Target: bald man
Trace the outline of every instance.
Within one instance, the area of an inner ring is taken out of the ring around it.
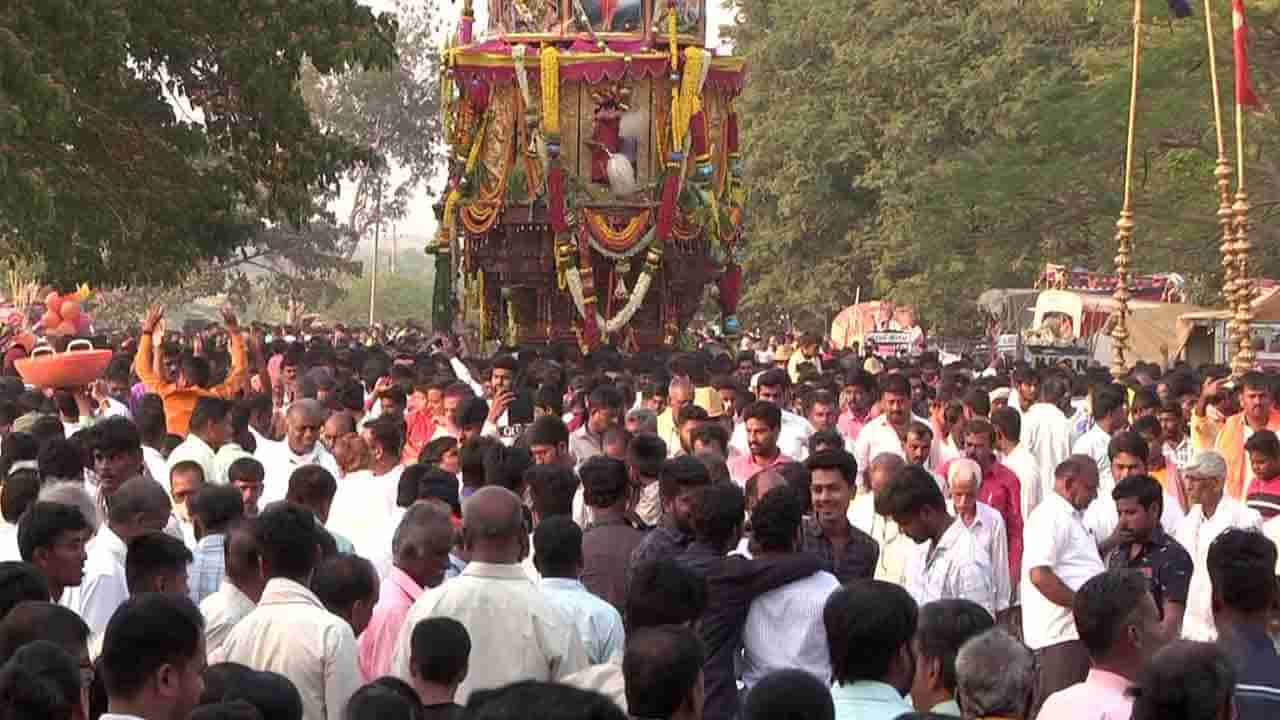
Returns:
[[[463,504],[463,543],[471,558],[463,574],[422,595],[414,603],[400,631],[390,665],[392,674],[411,683],[409,662],[413,627],[422,619],[448,616],[463,624],[472,639],[472,658],[485,658],[483,663],[473,663],[465,681],[459,686],[455,702],[465,704],[471,692],[526,680],[557,682],[586,666],[588,661],[577,630],[545,597],[520,566],[524,552],[526,534],[520,497],[502,487],[490,486],[476,491]]]
[[[308,465],[318,465],[326,469],[336,478],[340,473],[337,463],[332,454],[319,442],[323,428],[328,418],[328,413],[322,404],[312,399],[305,399],[290,404],[286,419],[286,438],[284,442],[267,444],[257,450],[255,456],[263,465],[266,472],[263,493],[258,506],[264,509],[271,503],[284,500],[288,490],[289,477],[296,468]]]
[[[78,587],[68,588],[64,593],[62,604],[78,613],[89,626],[94,636],[103,634],[110,618],[129,596],[125,567],[128,543],[144,533],[162,531],[167,525],[173,507],[168,494],[158,482],[149,478],[138,477],[123,483],[111,497],[106,522],[86,546],[87,555],[82,583]]]

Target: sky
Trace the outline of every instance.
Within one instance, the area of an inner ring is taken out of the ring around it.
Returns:
[[[415,202],[411,203],[408,216],[397,225],[400,237],[416,236],[425,240],[433,236],[436,225],[432,204],[435,199],[431,192],[438,193],[443,183],[443,176],[434,182],[430,192],[420,190]],[[719,38],[719,27],[733,22],[732,15],[721,4],[721,0],[708,0],[708,46],[726,52],[728,47],[722,47]],[[402,0],[406,2],[434,2],[439,8],[441,17],[445,20],[442,24],[441,46],[446,33],[454,33],[460,12],[462,0]],[[347,214],[353,201],[353,188],[344,183],[343,192],[331,208],[341,217]],[[487,5],[486,0],[473,0],[477,17],[477,33],[483,33],[486,19]],[[397,0],[362,0],[365,4],[378,11],[395,11]],[[379,253],[387,252],[384,245]],[[401,242],[401,251],[406,248]],[[403,174],[397,180],[403,179]]]

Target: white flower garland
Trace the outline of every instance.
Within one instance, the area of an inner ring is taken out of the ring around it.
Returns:
[[[643,303],[652,281],[651,273],[646,270],[640,274],[626,304],[613,318],[607,321],[597,310],[596,317],[597,326],[603,328],[606,335],[616,333],[628,324]],[[586,318],[585,299],[579,269],[575,266],[570,266],[565,273],[566,282],[580,317]]]

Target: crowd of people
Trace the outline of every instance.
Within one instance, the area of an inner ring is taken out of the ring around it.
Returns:
[[[500,348],[492,355],[471,354],[447,335],[412,333],[365,343],[343,329],[244,329],[229,311],[219,332],[164,333],[160,307],[120,339],[103,379],[86,388],[24,388],[7,356],[0,391],[0,717],[58,720],[524,720],[878,720],[958,717],[1021,720],[1257,720],[1280,717],[1280,563],[1280,418],[1273,375],[1139,364],[1124,378],[1060,367],[858,356],[806,334],[767,353],[709,344],[694,352],[624,355],[607,347],[582,357],[566,348]]]

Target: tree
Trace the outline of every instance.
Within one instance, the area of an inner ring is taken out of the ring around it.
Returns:
[[[269,310],[268,317],[257,318],[296,322],[305,313],[322,311],[344,296],[343,283],[360,272],[360,263],[349,260],[356,243],[350,232],[334,223],[330,217],[320,216],[301,229],[286,225],[259,230],[226,259],[202,263],[184,276],[182,284],[167,286],[118,287],[101,292],[96,321],[116,327],[130,327],[151,304],[159,302],[168,306],[183,306],[202,298],[222,296],[240,313],[255,318],[263,310]]]
[[[410,320],[424,322],[429,316],[434,280],[434,267],[429,263],[419,261],[424,257],[421,252],[403,251],[397,261],[398,271],[394,273],[379,272],[377,278],[375,320],[388,325]],[[362,325],[368,322],[369,314],[370,276],[367,271],[363,275],[351,282],[344,297],[325,312],[325,318],[334,322]]]
[[[404,217],[416,191],[429,181],[440,162],[439,61],[435,39],[438,29],[429,2],[399,0],[395,8],[399,24],[396,62],[388,68],[352,70],[329,78],[305,66],[301,84],[304,96],[319,125],[371,151],[380,160],[376,163],[352,166],[345,175],[353,185],[353,205],[344,223],[357,238],[364,238],[375,224]],[[393,164],[408,174],[399,184],[392,182]]]
[[[736,0],[740,23],[731,31],[736,50],[749,60],[749,83],[739,104],[753,201],[743,313],[779,317],[785,311],[816,329],[821,312],[864,298],[885,297],[915,304],[925,324],[938,332],[977,332],[972,300],[987,287],[1030,287],[1047,261],[1109,271],[1113,268],[1114,226],[1120,208],[1131,45],[1131,6],[1125,3],[1055,3],[1048,0],[998,0],[840,3],[835,0]],[[1212,169],[1216,157],[1202,17],[1172,22],[1165,4],[1148,4],[1144,36],[1134,195],[1137,226],[1134,261],[1136,272],[1180,271],[1199,287],[1220,287]],[[1248,146],[1255,275],[1280,272],[1271,215],[1280,205],[1280,168],[1271,156],[1277,119],[1267,114],[1249,116]],[[1253,79],[1264,99],[1280,71],[1280,34],[1273,32],[1280,10],[1272,0],[1251,5]],[[1215,6],[1219,74],[1226,106],[1228,147],[1234,147],[1229,113],[1232,86],[1229,6]]]
[[[373,157],[341,134],[319,128],[305,107],[297,82],[304,59],[322,75],[356,67],[389,68],[394,58],[395,19],[348,0],[42,0],[0,5],[0,250],[42,258],[50,279],[63,286],[79,281],[108,285],[177,282],[202,261],[222,261],[264,229],[287,223],[299,228],[315,217],[343,174]],[[176,108],[187,102],[202,118]]]

